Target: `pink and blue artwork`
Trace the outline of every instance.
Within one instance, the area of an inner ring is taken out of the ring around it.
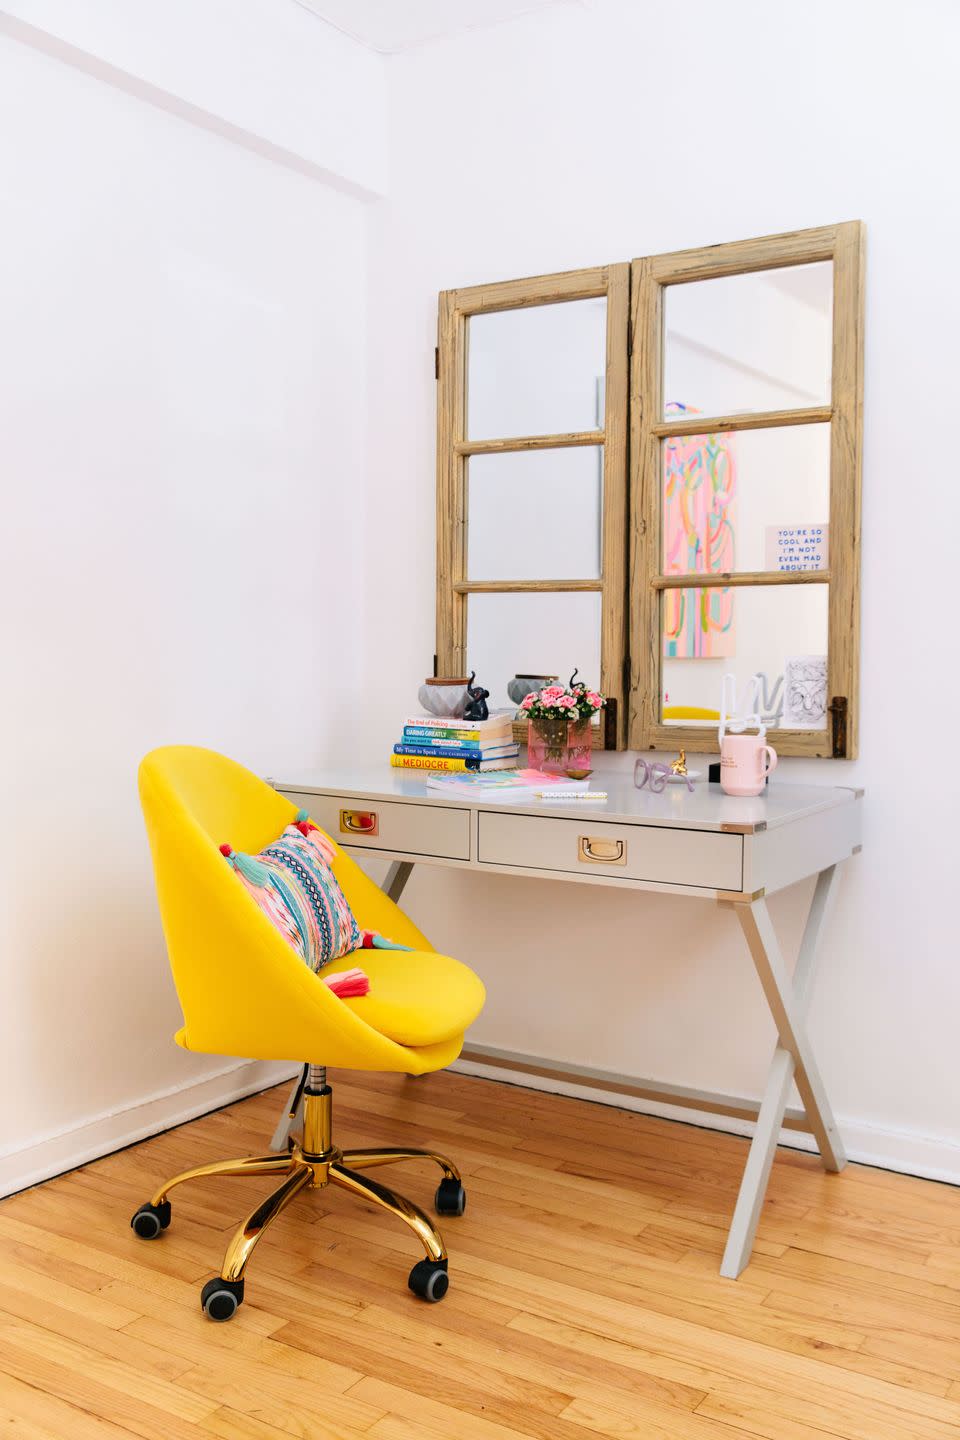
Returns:
[[[732,572],[735,565],[735,525],[736,471],[732,433],[667,437],[663,443],[663,571],[665,575],[702,574]],[[667,589],[663,596],[663,655],[669,658],[714,658],[735,655],[734,594],[729,587]],[[666,416],[698,413],[674,401],[666,406]]]

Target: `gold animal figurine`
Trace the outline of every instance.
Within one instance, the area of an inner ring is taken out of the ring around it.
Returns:
[[[677,759],[671,763],[670,769],[673,774],[684,777],[687,773],[687,768],[685,750],[681,749]]]

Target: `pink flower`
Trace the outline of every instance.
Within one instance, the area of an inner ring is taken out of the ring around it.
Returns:
[[[541,702],[548,705],[556,703],[564,693],[563,688],[559,686],[550,686],[542,690],[540,696]]]
[[[535,702],[537,698],[536,693],[530,693],[522,700],[520,708],[524,710],[529,710]]]
[[[589,691],[586,696],[588,702],[593,708],[598,709],[602,707],[604,703],[603,697],[595,691]]]
[[[559,707],[568,710],[576,708],[576,701],[573,696],[567,695],[562,695],[557,702]]]

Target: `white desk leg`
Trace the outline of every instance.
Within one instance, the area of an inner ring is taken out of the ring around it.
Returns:
[[[839,1171],[847,1161],[806,1034],[804,1024],[812,988],[812,979],[823,930],[836,893],[838,866],[832,866],[819,873],[791,984],[764,899],[735,907],[781,1038],[773,1057],[721,1266],[721,1275],[735,1279],[748,1264],[774,1158],[792,1080],[795,1076],[803,1103],[827,1170]]]
[[[398,903],[413,870],[413,862],[401,861],[394,861],[390,865],[382,887],[383,891],[394,903]]]
[[[299,1077],[293,1084],[288,1101],[279,1119],[270,1143],[270,1150],[284,1152],[288,1147],[289,1136],[298,1124],[302,1105],[302,1096],[295,1111],[291,1113],[299,1083]],[[413,869],[413,862],[395,861],[390,864],[382,889],[394,903],[398,902]]]

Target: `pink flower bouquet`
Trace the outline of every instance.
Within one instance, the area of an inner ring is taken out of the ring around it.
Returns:
[[[589,721],[606,703],[604,695],[582,683],[574,684],[575,672],[568,687],[553,685],[527,695],[521,703],[520,710],[527,718],[535,720],[567,720],[579,723]]]

